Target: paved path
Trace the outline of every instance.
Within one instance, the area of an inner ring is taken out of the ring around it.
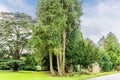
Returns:
[[[85,80],[120,80],[120,73],[116,73],[118,74],[112,74],[104,76],[96,77],[88,79]]]

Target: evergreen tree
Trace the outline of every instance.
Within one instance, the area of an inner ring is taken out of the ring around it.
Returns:
[[[83,44],[81,45],[83,45],[82,50],[84,50],[80,53],[79,54],[80,62],[79,62],[83,67],[87,68],[88,66],[89,65],[95,62],[100,62],[101,56],[99,49],[95,44],[96,43],[92,43],[94,42],[89,39],[85,39]]]
[[[78,3],[78,0],[45,0],[39,0],[37,10],[37,19],[36,17],[37,22],[37,26],[33,28],[33,33],[31,41],[32,45],[33,43],[34,53],[38,53],[41,57],[41,53],[43,57],[44,53],[49,54],[50,64],[50,70],[52,75],[56,75],[55,74],[53,67],[52,55],[56,55],[57,62],[58,74],[61,76],[65,74],[65,57],[66,43],[67,39],[66,37],[68,33],[69,33],[76,28],[78,28],[79,24],[79,17],[80,17],[82,13],[81,12],[81,5],[79,1]]]

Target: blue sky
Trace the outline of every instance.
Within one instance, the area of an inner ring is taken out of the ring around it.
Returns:
[[[37,0],[0,0],[0,11],[14,12],[19,12],[17,11],[21,12],[25,12],[30,15],[35,17],[36,8],[37,4]]]
[[[83,4],[82,3],[83,7],[83,11],[84,15],[81,18],[82,22],[81,23],[81,30],[84,36],[84,38],[91,38],[89,39],[93,40],[96,44],[97,42],[101,36],[106,35],[109,31],[110,33],[110,31],[114,33],[119,40],[120,42],[120,29],[119,31],[120,27],[120,0],[82,0]],[[37,0],[0,0],[0,12],[3,11],[11,12],[15,12],[19,11],[20,12],[24,12],[34,17],[35,17],[36,8],[37,4]]]

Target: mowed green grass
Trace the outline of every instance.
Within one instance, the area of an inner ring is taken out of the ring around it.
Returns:
[[[17,72],[7,71],[0,71],[0,80],[79,80],[85,78],[96,76],[107,74],[116,73],[114,72],[109,72],[94,74],[88,75],[84,75],[78,76],[80,75],[76,74],[72,77],[67,76],[65,77],[57,77],[59,76],[52,77],[48,71],[35,72],[33,71],[21,71]]]
[[[0,71],[0,80],[79,80],[80,78],[80,77],[76,75],[73,77],[68,77],[70,76],[65,77],[61,77],[55,76],[56,77],[51,76],[49,72],[47,71],[36,72],[32,71],[21,71],[17,72],[7,71]]]

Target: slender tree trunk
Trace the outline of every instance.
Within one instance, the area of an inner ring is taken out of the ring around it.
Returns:
[[[62,70],[63,68],[63,53],[62,53],[58,55],[60,56],[59,57],[60,61],[59,60],[61,72],[63,74]],[[61,46],[58,47],[63,48]]]
[[[52,76],[56,75],[55,74],[53,67],[52,57],[52,53],[49,53],[49,57],[50,65],[50,71]]]
[[[66,31],[64,29],[63,34],[63,58],[62,71],[64,75],[65,73],[65,55],[66,43]]]
[[[60,64],[59,54],[57,54],[57,62],[58,74],[59,76],[63,76],[61,71]]]

